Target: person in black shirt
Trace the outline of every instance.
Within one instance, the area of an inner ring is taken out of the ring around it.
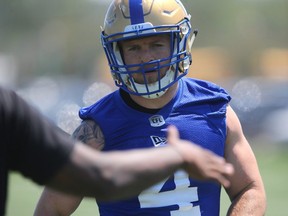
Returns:
[[[1,136],[0,157],[0,215],[5,215],[5,208],[9,171],[18,171],[38,184],[47,186],[57,190],[78,195],[96,197],[102,200],[113,200],[128,197],[136,194],[173,173],[178,169],[183,169],[196,179],[203,180],[215,180],[226,186],[230,183],[227,177],[233,173],[233,167],[222,159],[210,152],[188,142],[180,139],[177,129],[171,125],[168,132],[168,146],[156,149],[134,150],[119,152],[101,153],[77,141],[71,139],[71,137],[43,116],[14,92],[0,87],[0,132]]]

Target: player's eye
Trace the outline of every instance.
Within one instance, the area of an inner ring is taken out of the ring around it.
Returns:
[[[131,46],[128,46],[126,49],[126,51],[130,52],[139,50],[139,46],[135,45]]]

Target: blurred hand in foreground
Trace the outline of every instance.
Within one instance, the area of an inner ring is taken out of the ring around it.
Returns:
[[[233,166],[225,161],[225,159],[215,154],[214,153],[188,141],[182,140],[179,137],[179,133],[176,127],[172,125],[168,127],[168,143],[174,147],[180,154],[184,161],[184,170],[193,178],[199,180],[213,180],[218,182],[225,187],[229,187],[230,183],[229,178],[234,172]]]

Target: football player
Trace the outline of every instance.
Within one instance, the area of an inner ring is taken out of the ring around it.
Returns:
[[[190,22],[191,18],[180,0],[113,0],[107,11],[101,35],[103,47],[107,57],[113,79],[119,89],[89,107],[81,108],[80,113],[83,122],[73,135],[90,145],[102,151],[121,150],[144,148],[158,148],[166,145],[165,132],[169,124],[179,128],[180,137],[207,149],[224,158],[236,168],[235,173],[230,177],[231,185],[224,188],[231,200],[231,205],[227,211],[228,215],[264,215],[266,206],[266,198],[263,183],[253,151],[243,133],[238,117],[229,105],[231,98],[223,88],[210,82],[185,77],[192,62],[191,50],[197,31],[193,29]],[[200,181],[178,170],[168,178],[132,198],[115,202],[107,202],[97,201],[101,216],[157,215],[166,216],[204,215],[203,216],[219,215],[221,185],[217,183],[208,181]],[[42,196],[46,197],[46,201],[38,204],[49,212],[58,211],[65,215],[74,211],[80,203],[81,198],[64,198],[45,190]]]

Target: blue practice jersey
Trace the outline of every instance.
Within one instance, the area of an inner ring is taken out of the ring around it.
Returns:
[[[186,78],[182,78],[179,82],[179,87],[176,96],[164,107],[155,114],[144,113],[136,110],[128,106],[121,97],[118,90],[105,97],[92,106],[80,109],[80,117],[83,119],[92,119],[96,121],[102,129],[105,139],[104,151],[133,149],[159,147],[166,145],[167,126],[173,124],[179,129],[180,137],[183,139],[189,140],[205,148],[209,149],[218,155],[223,156],[226,137],[226,107],[230,100],[230,96],[221,88],[209,82]],[[189,178],[184,171],[177,171],[176,173],[163,181],[144,191],[137,196],[126,200],[114,202],[97,202],[101,216],[148,216],[195,216],[201,215],[206,216],[219,215],[220,195],[221,186],[213,182],[202,182]]]

